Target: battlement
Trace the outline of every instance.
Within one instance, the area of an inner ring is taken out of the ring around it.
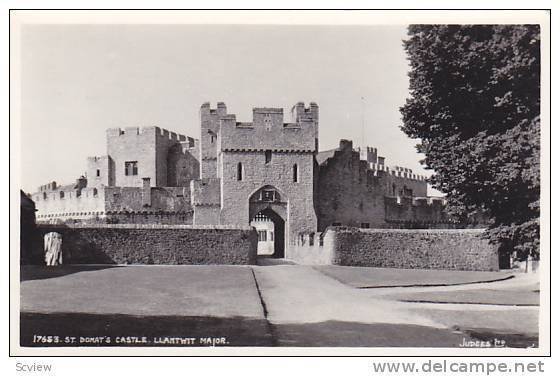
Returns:
[[[433,207],[441,208],[446,205],[446,199],[439,197],[405,197],[399,196],[395,197],[385,196],[384,200],[387,205],[405,207],[422,207],[426,208]]]
[[[186,137],[186,139],[180,141],[183,151],[188,150],[196,149],[198,146],[199,140],[191,137]]]
[[[205,102],[201,105],[200,112],[201,116],[206,115],[215,115],[220,117],[223,116],[227,115],[227,107],[225,103],[223,102],[217,102],[216,107],[217,108],[212,108],[210,102]]]
[[[283,116],[283,110],[282,108],[262,107],[260,108],[253,108],[253,113],[274,114],[282,114]]]
[[[399,169],[393,167],[378,163],[369,163],[368,168],[375,171],[377,176],[383,174],[381,173],[386,173],[396,177],[410,180],[423,182],[427,181],[427,177],[418,174],[412,173],[412,169],[406,169],[399,167]]]
[[[377,148],[369,147],[369,146],[365,148],[357,148],[357,152],[358,151],[360,155],[360,159],[368,162],[369,163],[373,163],[377,164],[378,162]]]
[[[318,122],[318,105],[314,102],[310,102],[309,107],[305,107],[305,105],[303,102],[299,102],[293,106],[291,112],[292,118],[292,122],[296,123],[309,122]]]
[[[312,104],[306,109],[302,102],[294,107],[297,114],[295,123],[284,123],[284,112],[283,108],[265,107],[253,107],[253,122],[237,122],[235,115],[227,114],[219,117],[219,146],[221,151],[240,150],[269,150],[307,152],[316,151],[317,125],[316,121],[318,110],[317,104]]]
[[[384,173],[394,176],[394,177],[423,182],[427,181],[427,177],[422,175],[413,173],[412,169],[399,166],[389,166],[385,165],[385,158],[378,155],[378,151],[377,148],[372,147],[360,148],[352,149],[359,154],[361,160],[367,162],[367,168],[374,171],[376,176],[380,176]],[[344,150],[346,148],[352,148],[352,141],[346,140],[340,140],[340,150]]]
[[[106,131],[108,137],[133,136],[155,135],[164,138],[168,139],[172,141],[178,141],[178,142],[186,140],[186,136],[172,132],[162,128],[155,126],[148,127],[136,127],[114,128],[110,128]]]
[[[57,188],[58,187],[56,182],[54,181],[51,182],[43,185],[41,185],[38,189],[39,192],[44,192],[56,190]]]

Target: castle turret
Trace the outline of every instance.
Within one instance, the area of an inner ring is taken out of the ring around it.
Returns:
[[[315,147],[317,151],[319,148],[318,140],[319,138],[318,132],[319,110],[318,105],[314,102],[310,102],[309,106],[310,107],[306,108],[304,102],[299,102],[292,107],[291,113],[293,122],[301,126],[308,126],[312,127],[315,139]]]
[[[360,159],[368,162],[369,163],[376,163],[378,162],[377,149],[372,147],[368,147],[364,148],[359,148],[360,155]]]
[[[213,178],[217,177],[217,165],[218,143],[217,141],[220,123],[220,118],[227,116],[227,106],[222,102],[218,102],[216,109],[210,109],[210,103],[206,102],[201,106],[200,113],[201,128],[200,151],[200,178]]]

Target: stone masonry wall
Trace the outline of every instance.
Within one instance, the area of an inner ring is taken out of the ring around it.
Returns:
[[[249,224],[249,197],[256,191],[265,186],[272,186],[280,192],[283,202],[287,203],[286,234],[286,255],[289,256],[289,250],[298,232],[317,232],[317,219],[313,203],[313,153],[287,153],[273,152],[269,163],[265,163],[265,152],[248,151],[246,152],[221,152],[221,162],[223,167],[222,184],[222,196],[229,198],[224,201],[221,213],[221,224],[235,225],[240,224]],[[237,166],[240,161],[243,166],[243,177],[242,181],[237,181]],[[298,164],[299,176],[298,182],[293,182],[293,168],[294,164]]]
[[[35,201],[37,210],[37,221],[48,221],[57,218],[63,220],[71,218],[80,218],[90,216],[101,215],[105,210],[105,191],[101,188],[88,188],[82,188],[79,198],[75,195],[78,193],[74,190],[70,191],[66,191],[63,198],[60,197],[60,191],[55,190],[53,191],[34,193],[33,200]]]
[[[291,250],[290,259],[302,265],[332,265],[334,262],[334,238],[335,232],[331,231],[327,231],[323,233],[300,233],[298,236],[296,245]]]
[[[200,178],[217,178],[217,168],[216,164],[218,147],[218,141],[217,136],[219,132],[220,122],[220,118],[227,115],[227,108],[224,103],[219,102],[216,109],[211,109],[209,103],[205,103],[201,106],[200,113],[201,128],[200,149],[200,153],[199,157],[200,163]]]
[[[124,129],[116,128],[107,129],[107,153],[114,162],[114,185],[121,187],[142,187],[142,178],[149,177],[152,186],[163,186],[167,185],[167,158],[169,149],[173,146],[181,142],[186,141],[186,137],[157,127],[147,127],[143,128],[135,127],[129,127]],[[137,175],[125,175],[125,162],[131,162],[133,161],[137,162]]]
[[[194,146],[196,140],[188,139],[192,141],[193,146],[191,146],[186,142],[172,146],[169,151],[167,165],[167,186],[183,186],[188,187],[191,180],[199,178],[200,173],[199,154],[196,146]]]
[[[391,228],[407,228],[407,225],[417,229],[426,228],[452,228],[453,225],[445,213],[443,199],[439,198],[423,198],[401,197],[385,197],[385,219]]]
[[[156,211],[134,212],[116,212],[110,211],[105,213],[104,217],[80,221],[79,223],[106,224],[152,224],[175,225],[192,225],[193,221],[193,212],[178,212]]]
[[[99,187],[102,185],[109,186],[114,185],[114,181],[112,181],[112,177],[114,177],[114,173],[111,169],[111,160],[108,155],[103,156],[87,157],[87,169],[86,175],[89,188],[90,187]]]
[[[63,239],[63,259],[65,264],[243,264],[252,264],[256,263],[257,245],[257,233],[252,227],[200,226],[130,225],[89,225],[77,226],[39,225],[36,241],[36,247],[41,247],[44,234],[53,230],[61,234]]]
[[[136,187],[108,187],[90,188],[81,189],[81,195],[77,198],[74,192],[66,192],[64,198],[59,198],[59,192],[49,192],[46,200],[42,196],[42,192],[35,194],[37,201],[37,221],[42,222],[51,222],[55,220],[63,222],[113,223],[150,223],[173,224],[192,224],[193,216],[193,211],[190,200],[190,187],[150,187],[150,206],[143,205],[143,195],[142,188]]]
[[[192,212],[190,197],[190,187],[152,187],[150,190],[150,205],[146,207],[142,203],[142,189],[137,187],[105,187],[105,211],[125,211],[132,212],[155,211],[178,212]]]
[[[498,269],[498,248],[482,238],[483,230],[479,229],[459,230],[415,230],[336,228],[329,228],[328,231],[334,231],[334,265],[404,268],[463,270],[493,271]]]
[[[114,162],[114,185],[122,187],[142,187],[142,177],[150,177],[152,185],[156,185],[156,134],[160,133],[160,129],[155,127],[144,128],[132,127],[122,129],[118,128],[107,129],[107,154],[111,157]],[[138,168],[138,175],[125,175],[125,162],[131,162],[136,160]]]
[[[378,183],[378,179],[373,175],[375,171],[368,171],[359,158],[359,153],[353,151],[351,142],[341,142],[340,150],[335,152],[334,156],[319,168],[316,203],[318,220],[318,230],[323,231],[334,223],[338,223],[348,226],[360,227],[362,223],[368,223],[370,227],[385,227],[384,189]]]
[[[327,227],[337,223],[345,226],[375,228],[390,228],[394,227],[423,228],[435,226],[448,226],[442,212],[443,207],[441,202],[429,202],[426,198],[422,199],[417,196],[425,197],[427,190],[427,182],[416,175],[402,171],[387,171],[377,170],[368,166],[368,162],[360,159],[360,153],[354,150],[351,141],[342,140],[338,149],[332,152],[331,156],[327,158],[319,158],[318,180],[315,197],[318,219],[318,231],[324,231]]]
[[[234,115],[222,119],[220,130],[220,150],[269,150],[299,151],[303,152],[316,150],[316,144],[317,124],[312,121],[297,123],[290,123],[284,124],[283,109],[265,108],[257,108],[253,110],[253,123],[237,123],[236,118]]]

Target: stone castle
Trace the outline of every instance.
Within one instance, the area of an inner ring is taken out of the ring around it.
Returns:
[[[447,227],[443,211],[444,199],[427,197],[427,180],[406,168],[388,166],[375,148],[354,148],[351,141],[341,140],[338,149],[318,151],[319,109],[315,103],[298,103],[292,108],[290,122],[286,121],[282,108],[253,108],[253,122],[238,122],[235,115],[229,114],[224,103],[218,103],[215,109],[205,102],[200,108],[201,136],[198,140],[155,127],[114,129],[107,129],[107,155],[87,158],[87,173],[69,185],[58,185],[54,182],[42,186],[31,196],[37,205],[37,222],[157,223],[165,224],[222,225],[253,225],[259,232],[259,253],[284,257],[297,242],[300,234],[322,232],[329,226],[348,226],[366,228],[428,228]]]

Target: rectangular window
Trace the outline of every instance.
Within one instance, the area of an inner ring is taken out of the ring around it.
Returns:
[[[237,165],[237,179],[238,181],[242,181],[243,179],[243,166],[241,162],[240,161]]]
[[[137,167],[138,162],[136,161],[128,161],[126,162],[125,163],[125,175],[128,176],[138,175],[138,165]]]
[[[261,201],[270,202],[274,202],[276,197],[275,196],[276,191],[272,190],[264,190],[262,191],[261,192]]]
[[[271,162],[272,155],[272,151],[270,150],[266,150],[265,153],[265,164],[267,164]]]
[[[258,233],[258,240],[259,242],[263,242],[267,241],[267,231],[263,230],[259,230]]]
[[[314,245],[314,233],[310,233],[312,234],[309,234],[309,245],[312,246]]]
[[[370,228],[370,224],[368,223],[361,223],[360,227],[364,229]]]
[[[100,169],[97,169],[96,172],[96,176],[99,177],[100,177]]]
[[[270,231],[272,232],[269,232],[269,237],[270,241],[274,241],[274,232]]]

